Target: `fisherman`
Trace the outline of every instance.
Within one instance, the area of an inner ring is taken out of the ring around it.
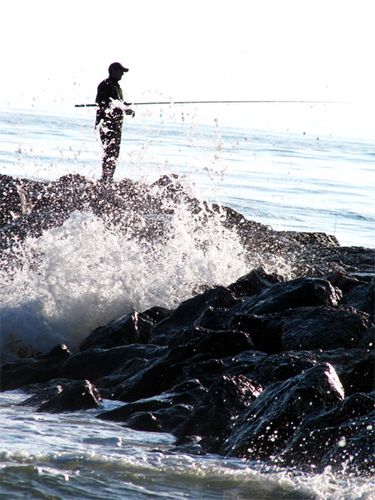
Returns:
[[[108,67],[109,77],[100,83],[97,90],[96,102],[98,106],[95,127],[99,129],[100,137],[103,148],[102,173],[102,181],[107,182],[112,182],[120,150],[123,118],[124,114],[134,116],[134,110],[123,108],[128,105],[123,99],[123,94],[119,83],[124,73],[129,71],[120,62],[114,62]]]

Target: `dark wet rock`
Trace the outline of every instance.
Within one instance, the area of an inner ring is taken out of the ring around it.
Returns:
[[[361,340],[359,346],[361,348],[367,349],[374,350],[375,342],[375,325],[373,326],[372,326],[366,331]]]
[[[83,210],[90,206],[93,195],[94,184],[82,176],[69,174],[49,183],[40,183],[23,179],[15,179],[8,183],[7,195],[5,201],[5,216],[0,227],[0,248],[5,249],[15,247],[28,236],[39,237],[45,230],[54,228],[63,224],[74,210]],[[17,211],[13,212],[17,205]]]
[[[185,420],[173,433],[178,437],[176,444],[183,443],[186,436],[201,436],[201,446],[205,448],[208,452],[218,452],[222,442],[229,433],[232,426],[242,411],[246,409],[262,392],[262,388],[243,376],[223,376],[217,379],[201,402],[195,406],[193,412]]]
[[[150,359],[136,356],[131,358],[119,365],[112,371],[108,374],[95,380],[95,383],[100,390],[103,398],[110,399],[114,399],[114,388],[122,384],[127,380],[146,369],[150,366]]]
[[[100,407],[101,397],[98,390],[93,384],[86,380],[82,381],[75,381],[63,386],[59,386],[57,391],[58,393],[49,399],[40,406],[37,411],[41,412],[60,413],[60,412],[86,410]]]
[[[229,289],[220,286],[207,291],[183,302],[164,320],[157,324],[152,333],[151,342],[162,345],[168,345],[173,334],[182,330],[186,330],[193,327],[195,322],[207,308],[211,307],[217,309],[229,307],[233,306],[237,302],[233,294]]]
[[[244,457],[252,460],[257,459],[266,460],[282,451],[286,443],[290,439],[301,422],[304,416],[314,411],[329,407],[341,401],[344,397],[344,391],[339,379],[333,367],[328,364],[314,366],[299,375],[282,382],[276,383],[266,388],[247,410],[242,413],[233,427],[221,450],[225,454],[231,456]]]
[[[28,384],[45,382],[58,377],[59,370],[65,361],[71,357],[71,353],[65,345],[58,345],[52,349],[49,353],[30,358],[27,358],[23,360],[5,364],[1,367],[0,376],[0,384],[1,390],[10,390],[17,389]]]
[[[97,417],[106,420],[111,420],[121,422],[127,426],[137,430],[147,430],[161,432],[171,432],[186,419],[192,409],[192,405],[203,398],[207,391],[198,380],[188,380],[188,381],[173,387],[170,392],[164,393],[158,396],[137,401],[101,414]]]
[[[155,306],[148,309],[142,313],[143,317],[147,317],[148,318],[155,324],[156,324],[162,321],[168,317],[173,311],[169,309],[163,307],[157,306]]]
[[[232,291],[236,297],[240,297],[245,296],[249,297],[257,294],[270,287],[276,283],[286,281],[283,277],[278,275],[275,273],[270,274],[266,272],[263,268],[258,268],[253,270],[249,273],[241,277],[234,283],[227,288]]]
[[[139,431],[164,432],[173,432],[175,428],[187,418],[191,411],[191,407],[188,405],[183,404],[179,404],[164,408],[151,412],[134,413],[126,422],[126,426]]]
[[[165,392],[158,396],[142,399],[103,413],[97,417],[102,419],[125,422],[129,417],[135,413],[146,412],[151,412],[170,407],[182,403],[186,405],[192,405],[204,397],[207,391],[198,380],[189,380],[181,384],[174,386],[169,392]]]
[[[22,208],[20,193],[20,182],[7,175],[0,175],[0,190],[1,194],[0,201],[0,227],[2,227],[21,215],[23,211]]]
[[[346,306],[331,307],[327,306],[319,306],[317,307],[304,307],[287,310],[281,313],[259,315],[231,314],[231,311],[225,313],[226,327],[234,329],[238,329],[249,334],[256,349],[271,354],[275,354],[285,351],[349,348],[368,347],[372,340],[371,323],[367,314]]]
[[[108,420],[126,423],[130,417],[135,414],[156,412],[161,409],[170,408],[173,404],[173,399],[171,395],[163,395],[152,398],[147,398],[136,401],[103,413],[99,414],[97,418],[104,420]]]
[[[27,399],[19,403],[19,406],[26,406],[39,407],[41,404],[46,402],[53,397],[61,393],[64,387],[72,383],[72,379],[59,378],[53,379],[47,382],[31,384],[22,387],[22,391],[28,394],[32,394]]]
[[[185,367],[179,380],[185,377],[192,378],[196,378],[207,388],[211,386],[217,379],[225,374],[228,368],[228,366],[223,359],[210,359],[202,360],[196,359],[195,361],[190,363]]]
[[[243,375],[251,380],[255,380],[253,375],[256,373],[258,364],[261,364],[264,360],[268,358],[268,355],[264,352],[253,350],[248,350],[235,355],[223,359],[226,365],[226,373],[230,375]]]
[[[191,367],[195,364],[207,361],[207,363],[222,364],[218,358],[234,355],[240,352],[251,349],[252,345],[249,335],[238,331],[229,331],[215,332],[201,329],[201,338],[188,344],[170,348],[165,356],[151,364],[149,368],[136,375],[115,388],[114,395],[117,399],[124,401],[133,401],[140,398],[149,397],[163,392],[169,389],[174,385],[181,382],[185,379],[198,378],[196,372],[192,373]]]
[[[201,384],[198,379],[187,379],[182,382],[178,384],[171,389],[171,393],[173,394],[175,404],[176,403],[183,403],[191,405],[195,405],[197,402],[201,401],[207,392],[207,388]]]
[[[325,472],[328,466],[335,471],[346,474],[352,474],[373,477],[375,470],[375,430],[374,426],[375,416],[375,411],[372,414],[354,419],[350,419],[341,425],[339,431],[342,436],[329,450],[324,457],[316,470],[319,473]]]
[[[324,279],[330,282],[333,287],[339,288],[344,296],[351,290],[355,287],[364,283],[363,281],[354,276],[342,272],[336,271],[327,274]]]
[[[338,247],[329,252],[326,258],[328,258],[332,264],[337,263],[346,271],[362,279],[367,274],[373,277],[374,273],[375,253],[375,249],[354,246],[352,247]]]
[[[137,344],[127,346],[119,347],[108,349],[92,349],[75,354],[62,365],[59,371],[59,376],[74,379],[87,379],[91,381],[95,381],[100,378],[108,375],[120,369],[121,365],[137,357],[145,358],[153,362],[166,351],[158,346]]]
[[[257,364],[252,374],[253,380],[255,380],[265,387],[275,382],[280,382],[296,376],[318,364],[317,356],[310,352],[301,352],[295,351],[293,352],[284,352],[280,354],[273,355],[266,357]]]
[[[328,281],[324,280],[308,278],[299,278],[283,283],[278,283],[268,288],[259,294],[245,299],[238,305],[232,308],[232,311],[243,314],[254,314],[259,315],[280,312],[293,308],[320,306],[323,305],[336,306],[341,297],[341,293],[338,289],[334,289]]]
[[[267,316],[259,316],[251,314],[243,314],[236,312],[236,307],[229,310],[222,310],[214,311],[209,307],[197,321],[198,328],[206,328],[214,330],[219,330],[222,328],[228,330],[247,332],[256,350],[262,351],[271,354],[277,353],[281,351],[281,345],[282,325],[280,321],[275,321]]]
[[[27,394],[35,395],[39,392],[43,393],[43,391],[48,391],[49,389],[53,389],[58,385],[65,385],[72,382],[72,380],[67,378],[54,378],[46,382],[36,383],[29,384],[24,386],[19,390]]]
[[[21,406],[29,406],[38,407],[42,404],[46,403],[49,400],[60,394],[63,390],[63,385],[59,383],[48,384],[45,388],[40,388],[30,397],[18,404]],[[71,384],[71,381],[66,382]]]
[[[373,282],[361,284],[353,288],[345,295],[343,299],[343,303],[349,306],[351,306],[359,310],[368,313],[371,317],[374,322],[375,308],[375,281],[371,281]]]
[[[374,420],[375,396],[360,393],[356,393],[328,409],[312,413],[306,416],[281,454],[280,459],[285,465],[299,467],[306,466],[321,472],[329,465],[340,471],[343,469],[351,471],[357,470],[366,471],[375,470]]]
[[[52,182],[47,185],[45,191],[41,197],[40,195],[32,207],[34,212],[42,211],[46,208],[51,209],[56,213],[69,213],[75,210],[82,210],[88,207],[92,199],[94,187],[94,183],[90,181],[83,176],[76,174],[69,174],[61,177],[57,180]]]
[[[279,234],[289,239],[293,239],[294,241],[299,243],[303,247],[307,246],[320,247],[339,247],[339,242],[335,236],[320,232],[309,232],[287,231],[280,231]]]
[[[375,351],[368,351],[363,359],[357,359],[340,370],[339,375],[345,390],[345,394],[348,395],[358,392],[363,392],[368,393],[375,390]]]
[[[81,351],[94,348],[110,349],[110,348],[122,346],[130,344],[146,343],[148,342],[153,325],[152,321],[137,312],[134,312],[112,321],[105,326],[98,327],[81,343],[80,348]]]
[[[270,354],[275,354],[286,351],[366,347],[371,342],[370,333],[371,322],[367,314],[347,306],[331,306],[301,307],[284,311],[280,313],[264,314],[260,315],[237,312],[237,305],[230,310],[218,311],[217,315],[208,309],[200,319],[200,326],[209,327],[213,329],[219,327],[221,322],[226,329],[238,330],[248,333],[255,349]]]
[[[280,317],[282,325],[282,351],[295,350],[328,349],[347,348],[354,348],[359,347],[370,325],[368,315],[355,310],[349,307],[341,306],[336,308],[323,306],[318,308],[305,308],[301,309],[296,313],[289,311],[285,313]]]
[[[10,176],[0,174],[0,191],[1,195],[0,200],[0,228],[10,223],[21,216],[31,212],[36,201],[39,198],[46,192],[47,187],[45,183],[28,179],[14,178]]]
[[[375,377],[374,368],[375,353],[366,349],[345,349],[344,348],[326,351],[321,350],[303,351],[289,351],[274,355],[266,356],[262,353],[252,352],[242,353],[234,357],[238,362],[238,368],[227,368],[229,373],[242,373],[265,387],[273,383],[289,379],[318,364],[328,363],[334,367],[344,388],[345,394],[349,395],[355,392],[370,392],[374,390]]]

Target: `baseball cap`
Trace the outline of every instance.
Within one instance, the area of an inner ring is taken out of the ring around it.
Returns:
[[[123,72],[127,72],[129,71],[128,68],[126,68],[121,64],[119,62],[115,62],[109,65],[108,71],[111,72],[113,70],[122,70]]]

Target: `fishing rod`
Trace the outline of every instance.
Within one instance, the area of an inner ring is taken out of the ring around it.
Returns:
[[[122,103],[126,106],[154,105],[168,105],[201,104],[325,104],[335,102],[333,101],[323,101],[301,100],[193,100],[191,101],[154,101],[144,102]],[[88,104],[75,104],[75,107],[79,108],[82,107],[98,107],[97,103],[90,103]]]

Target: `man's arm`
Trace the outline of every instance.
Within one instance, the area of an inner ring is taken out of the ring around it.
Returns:
[[[106,117],[107,113],[110,103],[112,97],[110,85],[106,81],[102,81],[99,85],[97,89],[97,93],[95,101],[98,105],[98,109],[96,114],[96,118],[95,127],[97,127],[100,122]]]

